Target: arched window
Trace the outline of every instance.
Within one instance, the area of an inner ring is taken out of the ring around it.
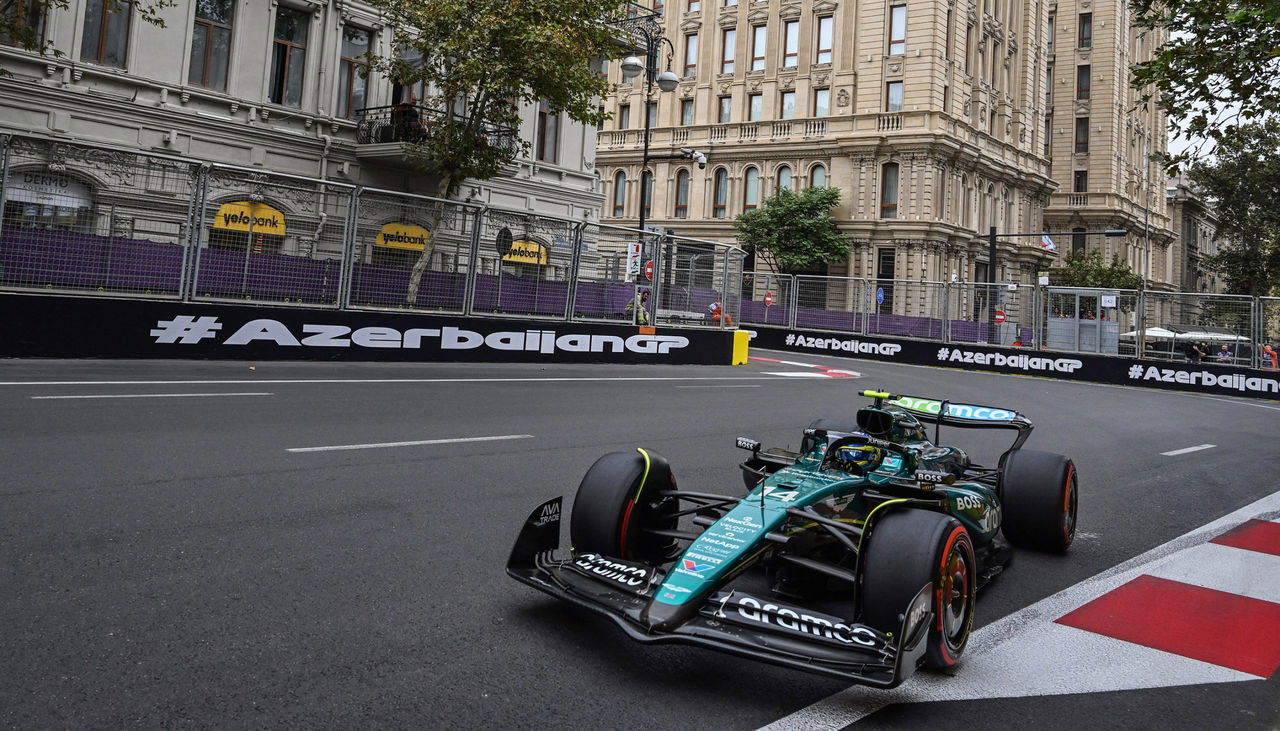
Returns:
[[[744,210],[751,210],[758,207],[760,198],[760,175],[758,169],[754,167],[748,167],[745,172],[744,177],[743,204]]]
[[[825,167],[821,165],[815,165],[810,172],[810,187],[826,187],[827,183],[827,173]]]
[[[676,188],[675,203],[673,213],[674,218],[688,218],[689,189],[690,185],[690,174],[688,170],[681,170],[677,173],[676,182]]]
[[[727,172],[724,168],[720,168],[715,171],[713,187],[713,205],[712,214],[713,218],[726,218],[727,214],[728,180]]]
[[[777,172],[777,191],[793,189],[792,171],[789,166],[784,165],[779,168]]]
[[[880,218],[897,218],[899,191],[899,164],[895,162],[889,162],[882,166],[880,198]]]
[[[614,176],[613,203],[613,210],[612,215],[615,217],[621,217],[625,215],[626,179],[625,172],[620,171]]]

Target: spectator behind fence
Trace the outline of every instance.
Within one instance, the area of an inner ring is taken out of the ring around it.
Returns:
[[[1230,362],[1233,360],[1234,356],[1228,345],[1223,344],[1215,355],[1216,360],[1220,362]]]
[[[647,309],[647,305],[650,295],[649,290],[643,290],[638,292],[635,298],[626,305],[626,311],[633,321],[634,324],[641,325],[646,325],[650,324],[650,317]]]
[[[1262,355],[1262,366],[1272,370],[1276,370],[1280,364],[1280,353],[1270,345],[1264,345]]]
[[[1189,342],[1185,347],[1184,351],[1187,361],[1191,363],[1201,363],[1206,354],[1205,350],[1202,349],[1200,345],[1194,342]]]

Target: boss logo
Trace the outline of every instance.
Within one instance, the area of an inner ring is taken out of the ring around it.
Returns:
[[[744,437],[738,437],[736,440],[736,446],[741,449],[749,450],[754,452],[759,450],[761,446],[761,442]]]
[[[957,498],[955,502],[957,509],[965,510],[984,509],[984,504],[979,498],[971,496],[962,496]]]

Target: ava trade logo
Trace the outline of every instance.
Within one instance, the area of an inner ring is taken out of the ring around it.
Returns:
[[[702,572],[713,567],[709,564],[701,564],[689,559],[682,559],[682,568],[696,575],[701,575]]]

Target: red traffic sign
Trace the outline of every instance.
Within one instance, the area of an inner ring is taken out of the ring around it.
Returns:
[[[653,261],[651,260],[645,264],[644,269],[644,274],[647,279],[652,280],[653,278]]]
[[[766,292],[764,299],[764,304],[767,306],[771,306],[773,303],[773,296],[771,292]]]
[[[1004,311],[1000,310],[996,310],[994,320],[997,323],[1004,323],[1006,320],[1006,316]]]

